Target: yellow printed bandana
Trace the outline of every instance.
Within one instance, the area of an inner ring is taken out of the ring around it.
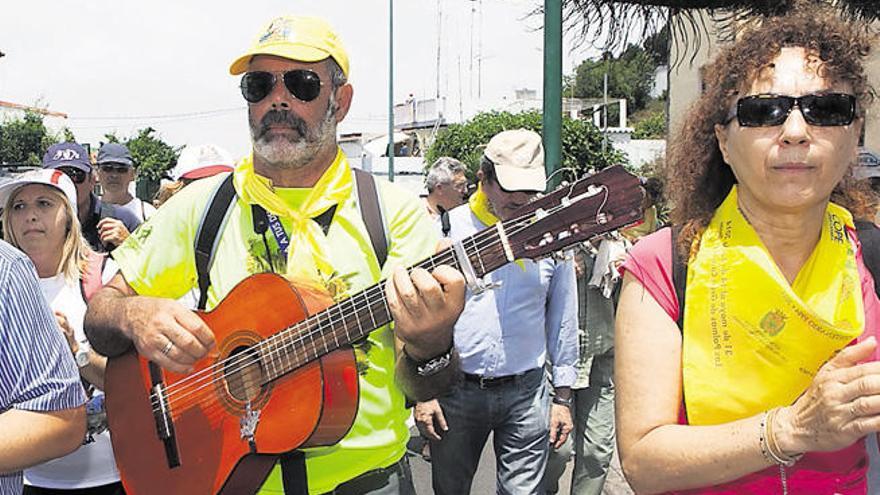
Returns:
[[[481,222],[487,226],[492,226],[499,221],[499,218],[492,212],[488,198],[482,188],[481,184],[478,183],[477,191],[469,198],[469,205],[473,213]],[[521,259],[517,259],[513,261],[523,270],[525,270],[525,262]]]
[[[275,193],[271,180],[255,174],[252,156],[241,161],[235,169],[233,181],[237,193],[242,200],[248,204],[258,204],[271,213],[281,218],[289,219],[292,223],[287,263],[287,276],[302,283],[319,285],[322,279],[330,276],[334,270],[326,256],[325,237],[319,225],[311,219],[349,198],[352,188],[351,173],[345,155],[338,149],[336,158],[311,190],[308,196],[299,208],[292,208]]]
[[[684,321],[683,370],[684,395],[689,423],[695,425],[717,424],[751,416],[771,407],[791,404],[806,388],[822,364],[862,333],[864,325],[863,305],[854,250],[845,229],[854,225],[850,213],[840,206],[828,203],[819,243],[790,286],[752,227],[742,215],[737,205],[737,191],[735,186],[714,216],[699,242],[699,249],[689,262]]]
[[[499,220],[491,210],[488,198],[482,189],[482,185],[478,184],[477,190],[469,199],[469,206],[476,217],[483,223],[488,226],[492,226]]]

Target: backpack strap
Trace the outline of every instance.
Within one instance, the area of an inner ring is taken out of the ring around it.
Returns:
[[[88,303],[94,295],[103,285],[102,275],[107,258],[107,253],[100,253],[93,251],[89,254],[86,267],[80,278],[80,289],[84,301]]]
[[[685,296],[687,280],[687,265],[680,255],[677,248],[677,241],[682,227],[677,225],[671,225],[671,232],[672,274],[672,280],[676,296],[678,302],[679,312],[677,323],[679,330],[683,332],[683,328],[685,308]]]
[[[358,202],[361,215],[367,229],[374,252],[377,258],[380,271],[384,265],[388,254],[388,242],[385,230],[385,224],[380,203],[375,179],[371,174],[360,169],[352,168],[357,188]]]
[[[195,242],[195,260],[198,279],[199,297],[197,308],[201,310],[205,310],[208,294],[208,290],[211,284],[209,273],[219,237],[218,234],[227,219],[236,194],[233,183],[233,176],[230,172],[223,180],[213,193],[208,206],[199,224]]]
[[[861,245],[863,260],[874,280],[875,293],[880,297],[880,279],[877,278],[880,276],[880,228],[872,222],[868,221],[855,220],[855,224],[858,238]]]

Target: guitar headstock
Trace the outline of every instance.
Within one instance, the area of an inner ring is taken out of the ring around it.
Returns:
[[[533,200],[518,210],[512,219],[504,222],[507,237],[515,258],[538,259],[580,241],[586,240],[602,233],[623,227],[638,221],[643,217],[642,201],[644,194],[638,178],[628,172],[621,166],[615,166],[579,180],[573,184],[565,185],[548,194]]]

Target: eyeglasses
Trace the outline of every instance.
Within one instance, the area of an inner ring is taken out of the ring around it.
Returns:
[[[108,164],[103,164],[98,167],[104,172],[107,173],[120,173],[118,174],[126,173],[129,169],[129,167],[124,165]]]
[[[70,178],[73,183],[78,184],[82,184],[86,179],[87,173],[80,169],[71,167],[60,167],[58,169]]]
[[[271,93],[277,81],[277,76],[282,76],[286,89],[297,99],[304,102],[309,102],[317,98],[320,93],[322,82],[319,75],[313,71],[304,69],[297,69],[284,72],[276,72],[255,71],[245,73],[241,80],[240,86],[242,94],[245,100],[251,103],[256,103],[262,100]]]
[[[769,94],[754,95],[741,98],[737,101],[736,117],[740,126],[745,127],[765,127],[782,125],[796,106],[800,109],[805,121],[809,124],[817,126],[844,126],[852,123],[856,114],[856,99],[854,95],[839,93],[808,94],[800,97]]]

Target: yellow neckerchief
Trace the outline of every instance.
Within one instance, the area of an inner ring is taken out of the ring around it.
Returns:
[[[469,198],[469,205],[476,218],[487,226],[492,226],[499,221],[499,218],[492,212],[488,198],[482,188],[481,183],[478,183],[477,191]],[[523,259],[517,259],[513,261],[525,272],[525,264]]]
[[[352,174],[345,156],[339,148],[333,162],[313,187],[299,208],[292,208],[275,193],[271,180],[256,174],[254,170],[252,156],[247,157],[240,162],[234,172],[233,182],[239,198],[247,204],[257,204],[281,219],[291,220],[291,228],[287,264],[287,275],[290,279],[305,283],[319,284],[333,273],[333,268],[325,254],[328,250],[324,248],[326,240],[320,226],[312,219],[334,205],[341,203],[349,197],[352,190]]]
[[[683,338],[683,385],[688,421],[695,425],[717,424],[751,416],[772,407],[791,404],[806,388],[822,364],[862,333],[864,325],[863,303],[853,247],[845,228],[854,225],[850,213],[840,206],[829,202],[817,246],[790,286],[752,227],[739,211],[735,186],[714,216],[699,242],[699,249],[691,258],[688,269]]]

